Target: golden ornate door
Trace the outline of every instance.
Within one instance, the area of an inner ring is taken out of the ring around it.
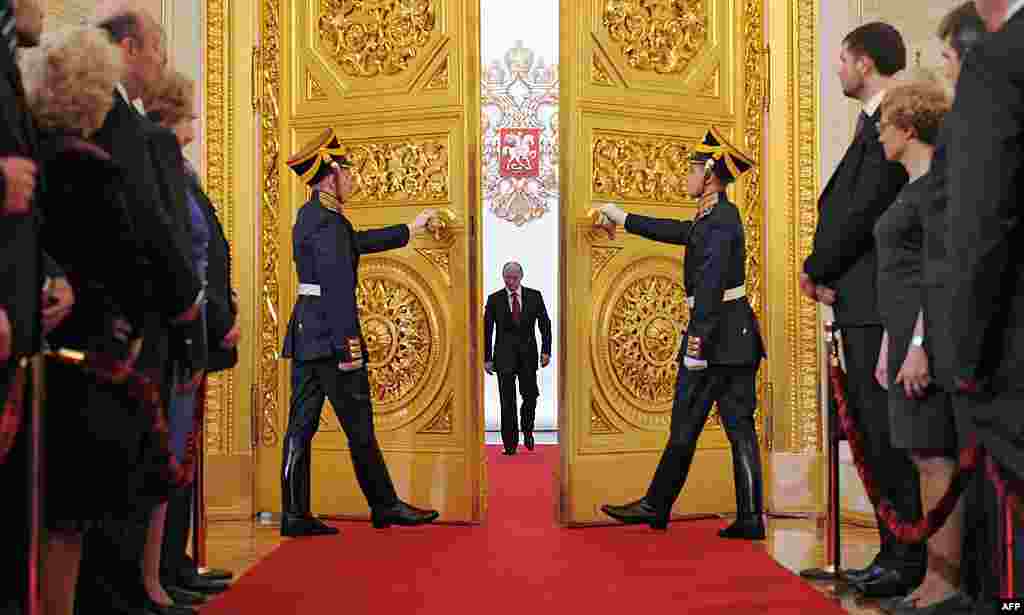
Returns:
[[[688,315],[682,283],[682,255],[680,248],[653,243],[620,231],[614,238],[594,230],[587,212],[606,200],[624,204],[626,211],[663,217],[692,218],[697,204],[685,194],[686,155],[710,124],[758,161],[762,157],[764,68],[762,0],[561,0],[561,123],[564,141],[562,205],[563,337],[561,437],[562,449],[560,517],[564,523],[580,524],[609,521],[598,509],[602,503],[621,503],[643,496],[666,441],[677,368],[675,359]],[[714,412],[703,434],[687,484],[673,511],[679,515],[735,511],[729,444]],[[748,254],[747,293],[756,312],[763,317],[762,175],[753,172],[729,190],[744,216]],[[763,409],[758,409],[758,431],[763,433]]]
[[[255,55],[257,94],[261,114],[262,184],[259,269],[261,298],[258,331],[261,345],[255,394],[257,441],[256,511],[279,511],[281,446],[288,415],[290,364],[277,356],[297,288],[291,256],[291,226],[308,193],[283,163],[296,149],[328,126],[336,129],[353,162],[356,186],[347,214],[359,230],[410,221],[425,207],[451,209],[456,220],[445,229],[414,240],[404,249],[368,256],[361,261],[358,300],[368,350],[376,431],[399,495],[413,504],[440,509],[443,521],[474,522],[483,518],[485,489],[480,361],[466,332],[479,328],[478,248],[474,224],[478,204],[479,76],[478,0],[261,0],[261,44]],[[354,477],[346,440],[328,402],[313,447],[313,513],[365,518],[369,511]]]

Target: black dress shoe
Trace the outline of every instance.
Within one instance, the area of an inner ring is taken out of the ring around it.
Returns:
[[[234,577],[234,573],[228,570],[213,568],[203,568],[198,571],[198,576],[204,579],[215,581],[229,581]]]
[[[514,455],[516,454],[516,450],[514,449],[505,449],[502,454],[508,456]]]
[[[146,595],[144,606],[146,615],[197,615],[197,611],[187,606],[172,605],[166,606],[159,604],[155,602]]]
[[[840,579],[851,585],[855,585],[872,581],[880,576],[886,569],[880,565],[873,563],[866,567],[861,569],[851,569],[842,571]]]
[[[286,513],[282,518],[280,532],[282,536],[291,537],[334,535],[339,533],[338,529],[328,525],[316,518],[311,516],[302,516]],[[202,578],[202,575],[196,575]]]
[[[383,529],[391,525],[408,526],[415,526],[430,523],[439,518],[439,512],[432,510],[420,509],[398,500],[395,505],[389,508],[376,509],[372,510],[372,523],[374,528]]]
[[[762,516],[758,516],[744,519],[737,519],[734,523],[718,532],[719,537],[733,539],[758,540],[764,540],[766,537],[766,531]]]
[[[195,606],[200,605],[206,602],[206,597],[199,593],[189,591],[183,588],[165,585],[165,590],[176,605],[189,606]]]
[[[893,569],[883,569],[883,573],[872,580],[854,584],[855,589],[867,598],[885,598],[906,595],[916,587],[921,581],[921,575],[916,575],[912,578],[906,573]]]
[[[189,591],[206,595],[222,593],[230,588],[230,584],[222,581],[214,581],[203,579],[197,576],[185,577],[181,578],[175,586]]]
[[[604,505],[600,508],[605,514],[625,524],[647,524],[653,529],[666,530],[668,521],[667,516],[660,515],[654,507],[643,498],[621,506],[611,505]]]
[[[524,444],[527,450],[532,451],[534,450],[535,446],[534,436],[533,436],[532,432],[524,434]]]

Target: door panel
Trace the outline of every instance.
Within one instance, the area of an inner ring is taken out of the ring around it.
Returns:
[[[562,0],[562,124],[566,155],[563,159],[562,254],[563,272],[563,377],[561,520],[572,525],[608,521],[598,510],[602,503],[629,501],[643,495],[665,444],[678,365],[675,360],[688,315],[682,283],[683,251],[620,232],[613,238],[593,228],[587,212],[607,200],[622,203],[629,212],[683,219],[694,216],[697,204],[685,194],[686,157],[710,124],[757,160],[761,157],[763,49],[761,3],[754,0]],[[735,511],[729,446],[716,413],[711,414],[686,486],[673,511],[678,514],[702,514]],[[729,191],[745,216],[748,256],[747,289],[756,312],[762,313],[761,176],[753,172]],[[758,410],[758,430],[762,432],[763,412]]]
[[[407,247],[362,258],[358,297],[363,335],[367,342],[376,431],[399,496],[415,504],[440,509],[444,521],[474,522],[483,517],[482,418],[479,411],[480,363],[463,332],[478,327],[477,241],[473,228],[478,190],[473,169],[479,138],[478,9],[476,0],[365,0],[361,1],[319,0],[274,3],[267,0],[262,18],[263,145],[265,172],[262,228],[266,255],[268,238],[276,245],[275,260],[263,257],[264,325],[281,339],[293,304],[297,282],[290,257],[291,225],[309,193],[282,161],[328,126],[335,128],[352,162],[356,185],[346,213],[358,230],[410,222],[424,207],[448,209],[453,216],[445,226],[412,241]],[[366,517],[369,511],[355,480],[344,434],[328,401],[313,446],[313,513],[347,517]],[[258,461],[257,510],[279,510],[280,443],[287,422],[290,363],[277,361],[265,345],[257,403],[265,432]]]

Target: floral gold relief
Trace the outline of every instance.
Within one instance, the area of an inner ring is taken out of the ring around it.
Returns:
[[[452,434],[454,426],[453,412],[454,393],[451,393],[441,410],[433,417],[429,421],[418,433],[433,434]]]
[[[595,298],[594,329],[591,340],[594,380],[609,406],[635,427],[657,429],[668,427],[678,367],[676,359],[689,314],[678,263],[664,257],[645,257],[634,262],[620,272],[616,272],[611,286],[600,290]]]
[[[622,434],[621,430],[614,426],[601,409],[596,401],[593,401],[591,406],[590,425],[590,434],[603,435]]]
[[[436,90],[447,89],[449,85],[449,74],[448,61],[446,58],[440,67],[429,80],[425,88],[427,90]]]
[[[708,17],[704,0],[607,0],[603,16],[603,23],[612,41],[621,45],[622,53],[628,65],[635,69],[665,74],[683,73],[708,41]]]
[[[413,142],[408,141],[363,143],[356,141],[347,143],[348,156],[351,161],[355,185],[349,201],[354,205],[367,202],[445,202],[449,200],[449,150],[446,136]]]
[[[594,246],[591,250],[591,260],[592,280],[596,280],[599,275],[613,258],[623,249],[615,247]]]
[[[234,244],[234,190],[227,189],[232,175],[231,156],[227,153],[233,151],[232,127],[234,119],[233,91],[225,85],[230,83],[232,68],[226,60],[227,48],[225,43],[227,6],[226,0],[207,0],[206,11],[205,132],[206,160],[204,188],[214,205],[229,243]],[[205,418],[206,436],[206,450],[208,454],[231,454],[234,440],[234,399],[235,377],[231,370],[207,377]]]
[[[611,77],[597,51],[596,50],[593,54],[591,75],[593,82],[599,85],[610,86],[614,86],[615,82]]]
[[[417,252],[436,267],[441,274],[446,286],[450,287],[452,283],[451,274],[451,261],[449,249],[416,249]]]
[[[593,191],[595,200],[606,199],[655,201],[665,203],[688,203],[693,201],[686,193],[687,158],[691,145],[680,139],[596,134],[593,146]]]
[[[441,380],[439,373],[445,368],[446,338],[443,331],[442,318],[438,311],[438,299],[415,270],[393,259],[379,258],[360,266],[360,280],[357,289],[357,302],[363,336],[368,352],[370,395],[374,403],[375,423],[382,428],[395,428],[416,418],[432,397],[426,389],[437,389]]]
[[[260,48],[259,79],[263,96],[260,100],[261,158],[262,190],[259,256],[260,268],[260,302],[258,320],[257,396],[255,409],[259,442],[266,447],[276,447],[280,438],[278,419],[280,404],[279,375],[279,338],[280,290],[279,286],[280,248],[278,229],[280,225],[280,179],[281,143],[280,139],[281,51],[280,4],[278,0],[262,0],[262,44]]]
[[[355,77],[375,77],[379,75],[395,75],[409,68],[412,61],[430,41],[437,25],[433,0],[321,0],[317,25],[318,36],[322,48],[347,75]]]

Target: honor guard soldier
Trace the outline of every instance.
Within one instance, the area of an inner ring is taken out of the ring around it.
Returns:
[[[627,213],[610,203],[599,210],[608,221],[623,225],[627,231],[662,243],[686,246],[684,281],[691,317],[683,338],[668,442],[645,497],[623,506],[605,505],[601,511],[626,524],[648,523],[654,529],[666,529],[671,510],[681,490],[696,451],[698,438],[716,401],[732,449],[737,508],[737,522],[718,532],[723,538],[764,539],[761,457],[753,419],[756,405],[755,379],[760,360],[765,356],[758,323],[745,294],[746,247],[744,229],[739,209],[729,201],[724,188],[753,167],[755,162],[735,149],[712,127],[692,153],[686,191],[701,203],[694,221],[659,219]]]
[[[424,210],[411,225],[396,225],[370,231],[356,231],[343,210],[354,183],[349,163],[334,131],[329,129],[286,163],[313,191],[310,200],[301,207],[293,230],[293,254],[299,282],[298,296],[288,328],[282,356],[292,359],[292,393],[288,426],[284,442],[282,473],[283,516],[280,533],[285,536],[333,535],[339,531],[314,518],[310,512],[310,471],[311,441],[318,428],[325,398],[329,398],[348,440],[357,480],[370,507],[374,527],[427,524],[438,518],[438,512],[413,507],[399,500],[375,436],[367,368],[367,347],[361,332],[356,296],[360,255],[405,247],[413,234],[423,231],[434,212]]]

